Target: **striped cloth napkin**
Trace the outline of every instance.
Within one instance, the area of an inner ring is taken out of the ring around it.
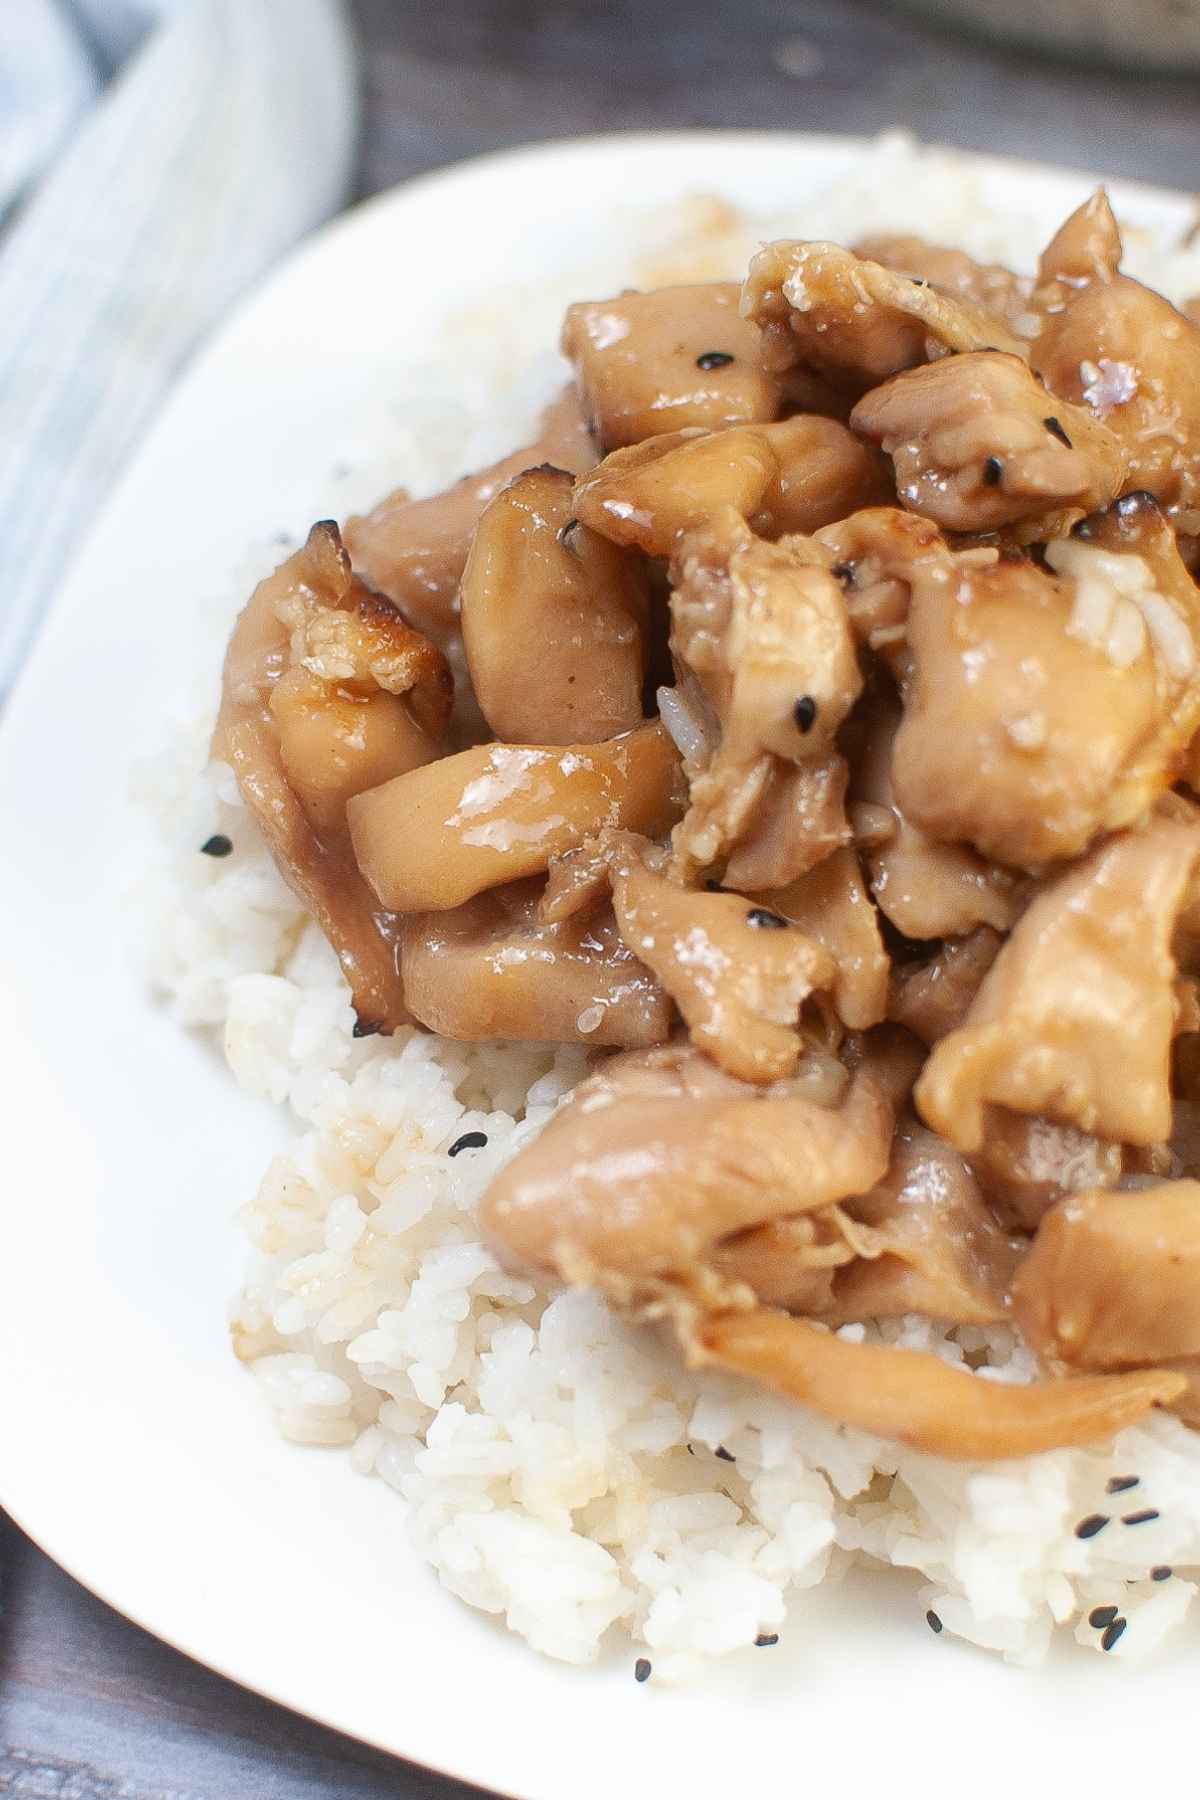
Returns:
[[[358,138],[353,46],[340,0],[0,0],[0,696],[7,690],[62,574],[184,360],[240,294],[299,238],[346,202]]]

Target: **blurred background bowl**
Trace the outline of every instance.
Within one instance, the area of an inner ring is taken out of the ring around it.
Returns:
[[[1124,68],[1181,73],[1200,69],[1200,0],[890,0],[893,7],[976,32],[996,41],[1017,43],[1081,60],[1098,61]]]

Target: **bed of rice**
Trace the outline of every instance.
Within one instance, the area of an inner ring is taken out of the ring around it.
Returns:
[[[254,1254],[230,1318],[234,1348],[253,1372],[274,1426],[294,1441],[346,1456],[347,1479],[375,1477],[397,1492],[416,1549],[458,1599],[503,1618],[538,1651],[577,1663],[631,1642],[653,1658],[655,1678],[677,1679],[788,1628],[810,1590],[865,1558],[914,1570],[910,1603],[951,1632],[1024,1665],[1041,1659],[1058,1631],[1095,1650],[1103,1639],[1088,1613],[1112,1605],[1129,1624],[1110,1649],[1113,1660],[1148,1654],[1185,1617],[1196,1589],[1179,1571],[1200,1564],[1200,1437],[1161,1415],[1100,1451],[1051,1453],[1023,1463],[971,1468],[919,1455],[828,1423],[733,1378],[687,1372],[650,1331],[627,1327],[590,1294],[547,1291],[502,1271],[478,1237],[475,1204],[494,1171],[538,1130],[589,1064],[583,1050],[523,1045],[464,1046],[416,1032],[359,1041],[335,961],[262,850],[227,770],[203,768],[211,706],[203,702],[141,784],[163,822],[164,862],[151,881],[152,978],[184,1024],[214,1032],[241,1086],[290,1109],[297,1134],[239,1213]],[[887,140],[855,179],[796,217],[753,230],[716,202],[675,211],[665,252],[661,219],[642,221],[641,280],[735,272],[757,238],[787,230],[846,238],[883,225],[912,228],[1024,266],[1051,220],[988,217],[973,209],[971,176],[951,159]],[[483,362],[448,358],[406,402],[407,434],[367,446],[356,491],[336,494],[342,512],[400,480],[423,492],[528,433],[533,403],[557,378],[543,350],[500,401],[486,371],[509,366],[512,346],[490,314],[476,321]],[[1008,1329],[946,1331],[917,1318],[866,1329],[1008,1382],[1029,1379],[1033,1359]],[[1176,296],[1200,288],[1200,251],[1171,251],[1138,233],[1129,261]],[[211,703],[220,648],[242,594],[214,609],[203,691]],[[214,831],[233,840],[226,860],[196,854]],[[261,545],[248,557],[251,579],[280,554]],[[1075,1527],[1094,1514],[1110,1522],[1086,1538]],[[1136,1474],[1138,1486],[1109,1494],[1110,1481]],[[468,1132],[487,1142],[449,1154]],[[589,286],[576,274],[562,296]]]

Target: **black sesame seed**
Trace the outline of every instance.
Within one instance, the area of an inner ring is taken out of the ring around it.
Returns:
[[[803,734],[807,734],[811,730],[817,715],[817,704],[813,696],[805,695],[796,700],[793,709],[793,715],[797,728]]]
[[[1088,1539],[1098,1534],[1110,1521],[1109,1515],[1093,1514],[1080,1521],[1075,1528],[1076,1537],[1082,1539]]]
[[[1173,1571],[1171,1567],[1166,1565],[1158,1565],[1151,1569],[1150,1574],[1150,1579],[1155,1582],[1160,1582],[1171,1578]]]
[[[556,541],[565,549],[574,553],[572,538],[580,523],[577,518],[571,516],[556,533]]]
[[[382,1021],[366,1020],[356,1017],[352,1030],[352,1036],[357,1039],[364,1038],[379,1033],[382,1027]]]
[[[1073,448],[1071,440],[1057,417],[1049,416],[1043,420],[1044,427],[1064,445],[1069,448]]]
[[[788,929],[789,921],[777,914],[765,908],[757,907],[750,910],[747,915],[747,924],[752,927],[766,929]]]
[[[982,476],[984,484],[992,487],[999,486],[1003,478],[1004,470],[1003,464],[999,458],[993,455],[986,458],[984,462]]]
[[[779,1633],[761,1633],[754,1639],[755,1647],[769,1647],[778,1644],[779,1640]]]
[[[695,1456],[695,1450],[693,1444],[689,1442],[686,1446],[687,1452],[690,1455]]]
[[[1098,1630],[1102,1630],[1112,1625],[1118,1615],[1118,1608],[1115,1604],[1095,1607],[1088,1615],[1088,1622],[1091,1627]]]
[[[714,893],[723,893],[727,891],[719,880],[714,877],[706,878],[704,883],[706,891]]]
[[[1117,1476],[1110,1478],[1106,1484],[1106,1494],[1113,1495],[1127,1491],[1138,1485],[1140,1478],[1135,1475],[1130,1476]]]
[[[1156,1520],[1161,1516],[1157,1509],[1149,1508],[1123,1516],[1122,1523],[1128,1526],[1134,1526]]]
[[[720,1459],[731,1463],[735,1461],[733,1454],[723,1445],[716,1446],[714,1454]]]
[[[848,585],[853,585],[855,578],[855,565],[851,562],[840,562],[833,565],[830,572],[839,582]]]
[[[1084,541],[1092,541],[1097,535],[1099,526],[1095,516],[1088,516],[1076,522],[1071,528],[1070,534],[1073,538]]]
[[[1105,1651],[1111,1651],[1124,1633],[1127,1627],[1127,1620],[1123,1617],[1117,1617],[1104,1632],[1101,1641],[1101,1648]]]
[[[735,359],[733,354],[714,350],[706,352],[697,357],[696,362],[697,367],[704,371],[708,372],[725,367],[732,363]]]
[[[645,1658],[640,1658],[635,1662],[634,1671],[634,1678],[639,1684],[647,1681],[651,1673],[652,1666],[650,1661]]]
[[[487,1135],[481,1131],[471,1131],[460,1136],[449,1148],[447,1153],[450,1158],[455,1157],[464,1150],[481,1148],[486,1146],[488,1142]]]
[[[925,1620],[930,1629],[936,1634],[940,1634],[943,1630],[943,1623],[938,1614],[931,1609],[926,1612],[925,1616]]]
[[[909,277],[912,284],[922,288],[929,285],[926,278],[913,277]]]
[[[228,856],[234,847],[231,840],[226,834],[218,833],[209,837],[201,846],[201,853],[216,858],[222,858]]]

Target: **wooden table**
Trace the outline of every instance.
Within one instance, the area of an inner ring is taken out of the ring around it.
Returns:
[[[943,36],[860,0],[493,0],[355,0],[363,43],[367,108],[362,183],[367,193],[447,161],[520,141],[604,130],[694,126],[788,127],[868,133],[896,123],[948,143],[1083,166],[1190,187],[1200,166],[1200,95],[1195,81],[1143,80],[1046,64]],[[461,1797],[472,1791],[381,1756],[241,1691],[139,1631],[74,1584],[0,1516],[0,1794],[72,1800],[412,1800],[416,1796]]]

